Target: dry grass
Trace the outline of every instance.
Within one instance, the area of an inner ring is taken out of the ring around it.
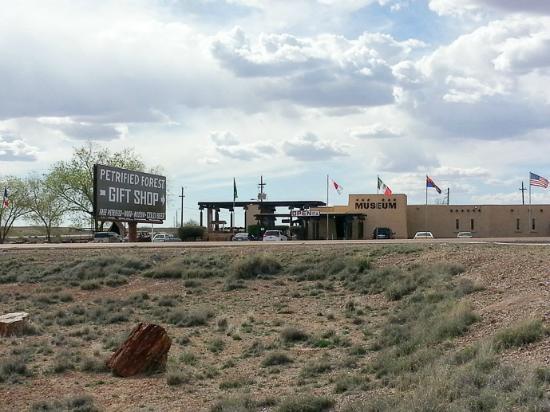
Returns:
[[[549,401],[550,373],[543,360],[548,359],[548,325],[543,321],[548,297],[540,286],[548,263],[545,250],[506,249],[489,246],[350,246],[271,249],[244,253],[245,249],[165,250],[121,251],[6,252],[0,270],[0,312],[24,310],[31,314],[30,334],[0,339],[0,410],[65,410],[131,410],[296,411],[351,410],[500,410],[521,409],[543,410]],[[105,361],[138,321],[162,324],[173,340],[166,372],[129,380],[106,374]],[[513,276],[501,276],[503,264]]]

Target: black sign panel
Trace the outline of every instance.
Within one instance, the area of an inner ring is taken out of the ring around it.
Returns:
[[[94,211],[97,220],[111,220],[161,223],[166,217],[166,177],[162,176],[96,164],[94,168]]]

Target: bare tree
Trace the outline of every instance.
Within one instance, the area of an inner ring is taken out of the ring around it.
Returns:
[[[51,241],[52,227],[57,226],[62,222],[67,212],[67,204],[65,200],[58,196],[56,192],[49,186],[48,178],[42,178],[34,176],[27,179],[28,194],[29,200],[29,208],[30,212],[25,219],[37,224],[41,224],[45,229],[48,243]]]

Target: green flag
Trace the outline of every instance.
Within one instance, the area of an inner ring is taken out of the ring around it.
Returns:
[[[235,178],[234,177],[233,193],[234,191],[233,196],[233,200],[237,199],[238,198],[238,194],[237,189]]]

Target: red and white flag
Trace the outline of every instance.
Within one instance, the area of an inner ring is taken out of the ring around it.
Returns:
[[[378,189],[383,191],[383,194],[388,197],[390,197],[392,196],[392,192],[390,188],[378,177]]]
[[[332,184],[334,188],[340,196],[343,191],[343,187],[336,182],[332,179],[331,180]]]
[[[4,191],[3,197],[2,208],[4,208],[4,209],[9,207],[9,196],[7,186]]]

